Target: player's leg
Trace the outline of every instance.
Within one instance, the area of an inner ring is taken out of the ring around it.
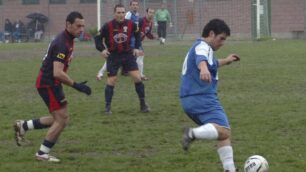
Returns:
[[[145,87],[142,81],[141,80],[140,74],[138,70],[134,70],[136,71],[129,71],[129,74],[132,78],[134,82],[135,86],[135,90],[138,96],[140,103],[140,111],[146,113],[146,112],[150,112],[150,108],[146,102],[145,99]]]
[[[112,113],[111,110],[112,97],[113,97],[115,85],[117,80],[117,76],[108,76],[107,81],[107,83],[105,89],[105,112],[106,114],[110,114]]]
[[[219,155],[219,157],[222,163],[224,170],[228,172],[236,172],[236,168],[234,162],[233,149],[231,145],[230,136],[230,130],[225,128],[223,128],[223,130],[227,130],[229,131],[224,131],[224,135],[225,135],[224,139],[219,139],[218,142],[218,147],[217,151]],[[217,130],[220,131],[220,135],[222,132],[221,130]],[[227,136],[229,137],[226,137]]]
[[[208,123],[195,128],[186,128],[184,132],[183,139],[183,146],[184,150],[188,150],[189,146],[190,146],[191,142],[197,139],[210,140],[218,140],[218,149],[217,151],[218,153],[224,169],[225,170],[229,172],[235,172],[236,170],[234,163],[233,155],[233,151],[230,140],[230,129],[226,128],[223,127],[217,124],[212,123]]]
[[[25,141],[24,138],[25,134],[28,130],[49,128],[52,124],[54,120],[52,116],[46,116],[37,119],[23,120],[17,120],[14,125],[15,135],[15,139],[17,146],[21,146],[23,141]],[[55,88],[40,88],[37,90],[38,92],[49,109],[54,107],[52,107],[52,105],[56,107],[57,108],[66,103],[64,95],[60,86]],[[57,103],[60,102],[62,101],[64,102],[61,103]],[[53,104],[51,103],[54,102]]]
[[[164,32],[162,33],[164,34],[163,37],[164,38],[163,43],[165,43],[167,35],[167,22],[165,22],[163,28]]]
[[[112,98],[114,93],[114,89],[117,79],[117,73],[121,64],[121,58],[117,58],[110,55],[107,60],[107,70],[108,74],[107,79],[107,83],[105,89],[105,113],[107,114],[111,114],[111,108]]]
[[[157,31],[160,42],[161,45],[163,40],[162,33],[162,22],[158,21],[158,26]]]
[[[140,47],[141,53],[139,53],[139,56],[138,56],[136,61],[138,66],[139,71],[141,76],[141,80],[145,81],[149,79],[144,75],[143,70],[144,72],[144,52],[142,47]]]
[[[16,144],[19,146],[20,146],[23,144],[21,143],[25,141],[25,133],[29,130],[38,129],[42,129],[50,127],[53,122],[53,117],[49,116],[45,116],[37,119],[25,120],[16,120],[16,122],[14,123],[15,137]]]
[[[36,159],[38,160],[55,162],[59,162],[60,160],[53,156],[49,155],[49,153],[52,148],[56,143],[57,140],[69,121],[69,116],[67,110],[67,106],[65,106],[61,108],[52,112],[51,113],[54,119],[54,120],[47,133],[44,140],[36,154]]]
[[[96,78],[97,80],[101,80],[102,79],[104,74],[106,70],[106,62],[105,62],[102,67],[98,72]]]
[[[165,43],[166,38],[165,40],[166,36],[166,27],[167,23],[168,22],[164,21],[160,23],[161,25],[161,33],[162,41],[161,39],[162,43],[162,44],[166,44]]]
[[[69,116],[67,112],[67,102],[64,95],[62,86],[60,85],[61,86],[56,86],[48,88],[41,89],[37,89],[40,95],[41,96],[48,107],[49,110],[52,115],[52,118],[42,118],[41,123],[48,124],[52,123],[43,142],[40,147],[39,151],[36,154],[36,159],[46,161],[57,162],[61,161],[60,160],[50,155],[49,154],[49,153],[51,149],[55,144],[57,139],[67,124],[69,119]]]
[[[124,64],[123,63],[123,68],[127,71],[129,71],[129,74],[133,80],[135,85],[135,89],[137,94],[139,98],[140,104],[140,111],[145,113],[150,111],[150,109],[145,100],[145,87],[141,79],[140,72],[139,72],[137,64],[135,59],[133,55],[130,55],[126,60]]]
[[[144,56],[138,56],[136,61],[138,66],[141,77],[143,77],[143,60]]]
[[[224,169],[230,172],[235,172],[235,167],[233,159],[233,151],[230,142],[230,135],[231,135],[229,123],[226,115],[217,98],[212,96],[212,97],[208,99],[200,96],[194,96],[194,98],[190,97],[192,98],[181,99],[184,110],[193,121],[200,126],[193,128],[186,128],[184,131],[182,143],[183,149],[187,151],[189,149],[190,145],[193,141],[197,139],[212,140],[218,140],[218,153],[223,165]],[[208,102],[215,104],[213,105],[205,106]],[[205,111],[208,109],[213,109],[209,111]],[[197,113],[193,113],[196,111]]]

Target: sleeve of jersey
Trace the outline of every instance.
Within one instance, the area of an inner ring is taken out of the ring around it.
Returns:
[[[135,48],[138,49],[139,49],[139,48],[141,45],[141,39],[139,27],[134,23],[133,24],[133,28],[135,39]]]
[[[66,56],[67,58],[67,50],[66,46],[61,44],[62,45],[58,45],[54,47],[52,57],[53,55],[52,59],[53,57],[53,61],[58,61],[62,63],[66,62],[65,61]]]
[[[104,37],[105,33],[106,31],[107,33],[106,28],[107,28],[105,24],[100,30],[98,34],[99,35],[96,35],[94,39],[95,41],[95,45],[97,50],[101,52],[105,49],[105,47],[103,43],[103,38],[106,38]]]
[[[209,53],[209,47],[207,45],[203,44],[200,44],[196,46],[195,49],[196,58],[195,58],[197,66],[198,65],[199,65],[200,62],[204,61],[208,61]]]

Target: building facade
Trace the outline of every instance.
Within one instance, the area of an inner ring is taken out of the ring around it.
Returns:
[[[160,7],[161,1],[167,3],[167,7],[171,14],[174,27],[168,29],[170,36],[177,38],[184,38],[197,36],[201,32],[204,25],[212,18],[220,18],[226,21],[232,29],[232,37],[238,39],[252,39],[254,33],[258,32],[256,25],[262,25],[256,17],[256,2],[259,1],[259,3],[269,2],[268,5],[260,5],[259,10],[260,16],[265,16],[265,27],[268,31],[268,36],[279,38],[304,38],[305,26],[306,4],[306,0],[216,0],[139,0],[140,6],[139,12],[143,15],[147,7],[151,7],[157,9]],[[25,16],[34,12],[41,13],[48,17],[48,22],[44,24],[46,37],[51,37],[65,28],[65,18],[70,11],[79,11],[83,14],[86,21],[86,30],[95,29],[97,26],[97,0],[0,0],[0,33],[4,30],[5,19],[10,19],[12,22],[20,20],[26,25],[31,20]],[[123,3],[129,11],[129,0],[101,0],[101,24],[113,18],[113,9],[116,3]]]

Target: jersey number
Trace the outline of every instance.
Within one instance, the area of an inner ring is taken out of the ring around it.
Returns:
[[[189,53],[187,53],[186,57],[185,57],[182,69],[182,75],[185,75],[187,71],[187,64]]]

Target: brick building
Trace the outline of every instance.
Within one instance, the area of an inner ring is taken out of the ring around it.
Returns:
[[[174,24],[174,28],[169,28],[169,34],[178,38],[198,35],[207,21],[217,17],[225,20],[231,27],[233,37],[239,39],[251,39],[254,32],[256,20],[254,16],[254,4],[256,0],[140,0],[140,13],[144,14],[145,8],[149,7],[158,8],[161,2],[166,2]],[[45,25],[46,37],[51,37],[60,31],[64,28],[65,18],[69,12],[74,10],[79,11],[83,14],[86,20],[86,30],[93,29],[97,26],[97,5],[96,0],[0,0],[0,33],[4,28],[4,22],[7,17],[13,22],[19,20],[26,24],[31,20],[25,17],[34,11],[48,16],[49,20]],[[265,1],[269,1],[269,6],[263,8],[268,8],[269,15],[267,15],[268,25],[266,26],[269,30],[271,36],[279,38],[285,38],[300,37],[304,38],[306,8],[306,0],[260,0],[261,2]],[[101,0],[101,22],[103,23],[113,17],[113,8],[115,4],[120,3],[124,4],[128,11],[129,4],[129,0]]]

